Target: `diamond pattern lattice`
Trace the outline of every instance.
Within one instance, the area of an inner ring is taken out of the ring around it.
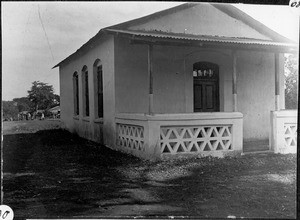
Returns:
[[[297,146],[297,124],[289,124],[285,123],[284,126],[284,135],[285,143],[285,147],[293,147]]]
[[[232,133],[230,125],[224,125],[220,126],[208,126],[174,127],[161,127],[160,134],[160,139],[161,153],[167,153],[174,154],[184,152],[198,152],[209,151],[228,150],[232,150]]]
[[[127,147],[136,150],[144,151],[145,150],[144,145],[144,128],[141,126],[132,125],[122,124],[117,124],[117,145],[121,146],[122,147]]]

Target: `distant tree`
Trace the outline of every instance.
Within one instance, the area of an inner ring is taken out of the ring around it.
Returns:
[[[19,112],[25,111],[29,111],[32,110],[32,104],[28,98],[29,97],[23,97],[19,98],[14,98],[13,100],[16,104],[17,108]]]
[[[18,112],[19,112],[15,102],[13,101],[2,101],[3,111],[3,118],[17,118]]]
[[[298,94],[298,62],[297,55],[295,54],[289,54],[285,56],[285,101],[286,109],[297,109],[298,105],[298,100],[297,102]]]
[[[50,107],[54,107],[60,104],[60,96],[56,94],[54,94],[53,105]]]
[[[53,91],[53,86],[46,83],[41,82],[37,81],[34,81],[30,90],[28,90],[28,98],[32,104],[35,110],[41,109],[45,110],[46,109],[52,108],[50,107],[57,105],[57,102],[59,105],[59,96],[54,94]]]

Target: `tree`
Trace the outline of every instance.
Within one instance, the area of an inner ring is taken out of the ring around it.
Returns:
[[[50,107],[54,107],[60,104],[60,96],[56,94],[54,94],[53,105]]]
[[[295,54],[289,54],[285,56],[285,101],[286,109],[297,109],[298,105],[297,106],[298,90],[298,62],[297,55]]]
[[[3,118],[17,118],[18,113],[18,109],[15,102],[13,101],[2,101],[3,111]]]
[[[59,104],[59,96],[54,94],[53,91],[53,86],[46,83],[41,82],[37,81],[33,81],[31,89],[28,92],[28,98],[32,104],[35,110],[41,109],[46,110],[44,109],[48,109],[55,105]]]
[[[17,108],[19,112],[25,111],[29,111],[32,110],[32,104],[28,98],[29,97],[23,97],[19,98],[14,98],[13,100],[16,104]]]

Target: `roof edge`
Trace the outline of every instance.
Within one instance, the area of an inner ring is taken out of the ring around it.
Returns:
[[[98,39],[106,33],[107,32],[103,29],[99,29],[101,30],[94,36],[85,43],[78,49],[70,55],[60,62],[51,68],[53,69],[60,66],[62,64],[66,62],[72,58],[77,54],[84,51],[89,46],[91,47],[96,41]]]
[[[297,47],[297,43],[276,42],[268,40],[263,40],[251,38],[247,38],[225,37],[214,37],[207,35],[186,35],[175,34],[177,33],[172,34],[164,32],[160,32],[138,31],[122,30],[114,29],[108,29],[105,31],[115,34],[124,34],[139,37],[150,37],[154,39],[178,39],[190,41],[214,42],[223,42],[243,44],[250,44],[265,45],[282,46],[293,47]]]

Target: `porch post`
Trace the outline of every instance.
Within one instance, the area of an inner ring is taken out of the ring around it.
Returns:
[[[233,51],[233,68],[232,81],[232,85],[233,101],[233,112],[237,112],[237,84],[236,86],[237,82],[237,60],[236,51]]]
[[[149,88],[149,106],[148,113],[149,115],[153,115],[153,65],[153,46],[154,45],[150,44],[148,46],[148,70]]]
[[[280,84],[279,86],[280,79],[279,62],[279,54],[277,53],[275,53],[275,110],[278,111],[280,110],[279,99],[280,101]]]

